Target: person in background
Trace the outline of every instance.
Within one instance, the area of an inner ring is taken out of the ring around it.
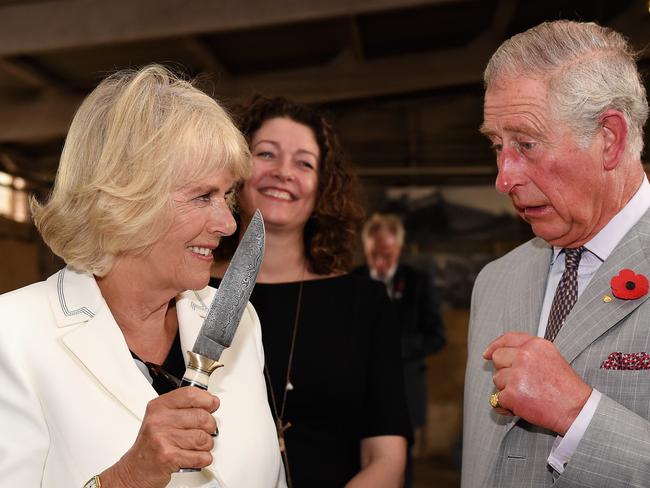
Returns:
[[[405,236],[405,232],[401,219],[395,214],[375,214],[364,224],[362,232],[363,247],[367,264],[356,269],[355,273],[383,282],[392,305],[393,326],[400,332],[405,390],[411,423],[414,429],[422,428],[426,422],[427,400],[427,379],[425,357],[442,349],[446,342],[445,330],[432,284],[431,275],[400,262]],[[412,456],[409,448],[405,481],[405,487],[410,487],[412,483]]]
[[[208,285],[213,249],[237,228],[228,203],[233,186],[251,171],[247,144],[219,103],[162,67],[153,64],[137,71],[121,71],[105,79],[83,102],[70,125],[51,198],[44,204],[33,201],[33,219],[47,245],[68,265],[46,280],[0,296],[0,420],[0,477],[2,486],[26,488],[55,487],[99,488],[228,487],[274,488],[286,486],[263,378],[263,354],[259,322],[252,306],[248,304],[230,347],[220,357],[225,366],[211,376],[208,392],[195,387],[177,388],[186,367],[185,351],[191,350],[215,291]],[[180,468],[205,468],[198,472],[177,473]]]
[[[269,401],[276,419],[279,442],[284,455],[288,484],[296,488],[325,488],[340,487],[397,488],[402,484],[407,440],[410,430],[403,388],[398,337],[387,318],[388,303],[382,285],[349,273],[361,211],[353,196],[353,180],[345,167],[343,154],[336,135],[325,118],[315,110],[284,99],[258,96],[244,109],[240,119],[240,128],[248,140],[253,159],[253,172],[238,191],[239,217],[244,227],[258,207],[262,213],[267,231],[265,256],[251,300],[259,314],[262,325]],[[228,254],[215,263],[214,276],[221,277],[228,263]]]
[[[625,488],[650,486],[650,304],[647,285],[650,269],[650,187],[640,158],[643,145],[643,127],[648,115],[647,95],[630,46],[619,33],[592,23],[557,21],[543,23],[505,41],[491,58],[485,72],[484,120],[481,129],[494,147],[498,171],[496,189],[510,197],[517,213],[530,224],[536,237],[486,266],[477,278],[472,296],[465,389],[462,488],[555,487]]]

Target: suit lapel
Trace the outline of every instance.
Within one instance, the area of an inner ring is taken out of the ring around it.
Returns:
[[[107,307],[103,307],[96,317],[84,325],[73,330],[63,337],[63,342],[88,370],[113,396],[136,416],[139,420],[143,419],[147,403],[158,395],[134,362],[123,336]]]
[[[402,266],[398,265],[396,269],[395,273],[390,283],[391,291],[390,298],[395,301],[398,301],[403,299],[406,293],[411,291],[406,289],[407,286],[406,281],[406,275]]]
[[[179,330],[181,346],[186,364],[188,360],[186,352],[192,350],[200,329],[207,314],[214,290],[209,287],[199,291],[187,291],[181,294],[177,299],[176,306],[179,323]]]
[[[147,403],[158,396],[156,392],[134,362],[123,335],[104,300],[94,278],[89,274],[75,272],[69,268],[65,268],[48,279],[48,293],[58,327],[70,327],[70,332],[64,334],[61,340],[82,365],[103,387],[138,419],[143,420]],[[183,292],[177,299],[177,311],[181,344],[183,351],[191,350],[208,309],[208,305],[214,294],[214,289],[207,287],[203,290]],[[215,469],[216,462],[205,468],[202,472],[214,479],[221,480]]]
[[[50,300],[59,327],[70,327],[70,331],[63,334],[62,341],[81,364],[103,387],[139,419],[142,420],[147,403],[157,396],[155,391],[133,361],[124,338],[104,300],[94,278],[89,274],[75,272],[69,268],[65,268],[48,280]]]
[[[540,239],[536,238],[531,243],[530,251],[524,254],[513,276],[510,286],[514,287],[509,297],[517,297],[505,308],[505,319],[503,325],[503,332],[514,330],[522,331],[533,335],[537,333],[546,286],[552,254],[552,247]]]
[[[537,335],[540,317],[552,254],[552,247],[538,237],[531,241],[530,250],[522,256],[521,262],[518,266],[510,285],[516,287],[509,296],[517,298],[505,308],[502,334],[513,330],[525,332],[532,335]],[[506,423],[505,427],[495,426],[502,429],[502,436],[495,439],[495,443],[493,447],[495,460],[502,439],[517,423],[521,417],[516,416],[510,417],[503,417],[494,413],[495,418]]]
[[[624,268],[632,269],[635,273],[650,276],[650,258],[648,254],[650,243],[650,226],[649,217],[644,216],[627,234],[597,271],[586,290],[582,293],[555,340],[555,345],[568,362],[572,361],[593,342],[631,313],[648,298],[648,294],[636,300],[623,300],[612,296],[610,280]],[[606,295],[612,297],[611,302],[603,299]]]

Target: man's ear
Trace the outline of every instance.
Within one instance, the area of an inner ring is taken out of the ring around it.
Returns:
[[[612,170],[616,168],[621,161],[628,141],[628,125],[623,115],[620,111],[613,109],[607,109],[601,116],[599,120],[603,136],[604,145],[602,150],[603,160],[603,165],[606,170]]]

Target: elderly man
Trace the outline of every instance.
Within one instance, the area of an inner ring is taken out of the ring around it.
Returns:
[[[362,232],[363,245],[367,264],[355,270],[356,273],[368,276],[385,284],[391,302],[396,324],[400,328],[406,393],[412,425],[415,429],[424,426],[426,414],[426,366],[424,362],[425,357],[440,350],[446,343],[445,331],[437,300],[430,275],[400,262],[405,235],[404,227],[399,217],[393,214],[374,214],[364,225]]]
[[[509,195],[518,214],[531,225],[537,237],[487,266],[476,280],[472,303],[465,395],[464,449],[462,487],[650,487],[650,332],[650,306],[647,277],[650,273],[650,187],[640,161],[648,103],[630,48],[618,33],[594,24],[559,21],[539,25],[506,41],[492,57],[485,72],[486,89],[482,132],[491,140],[498,162],[497,190]]]
[[[367,265],[357,268],[355,272],[384,283],[391,302],[395,325],[400,328],[405,391],[412,426],[416,432],[425,425],[427,408],[426,369],[425,357],[442,349],[446,342],[445,330],[430,275],[400,262],[405,235],[404,227],[399,217],[393,214],[374,214],[364,225],[362,233],[363,244]],[[412,484],[412,448],[408,453],[404,487],[409,488]]]

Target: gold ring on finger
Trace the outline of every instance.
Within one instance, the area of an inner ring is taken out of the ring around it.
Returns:
[[[501,406],[499,402],[499,393],[498,391],[490,395],[489,402],[492,408],[501,408]]]

